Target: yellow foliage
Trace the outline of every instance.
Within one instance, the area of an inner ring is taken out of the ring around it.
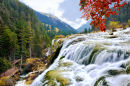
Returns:
[[[119,28],[119,22],[110,21],[110,25],[109,23],[110,28],[115,29]]]
[[[130,26],[128,25],[126,25],[126,28]]]
[[[26,61],[27,64],[31,63],[32,64],[38,60],[38,58],[27,58]]]
[[[70,35],[65,36],[68,38]]]
[[[116,29],[120,27],[119,22],[110,21],[110,25],[109,23],[110,28],[115,29]]]
[[[61,86],[67,86],[70,82],[70,80],[62,76],[62,73],[67,71],[61,70],[52,70],[48,72],[47,71],[46,78],[45,79],[50,81],[47,83],[49,86],[56,86],[55,79],[59,82],[60,82]]]
[[[130,28],[130,18],[128,21],[128,25]]]
[[[61,38],[65,38],[65,36],[63,35],[57,35],[53,38],[56,39]]]
[[[59,32],[59,29],[57,28],[54,29],[56,30],[54,31]]]
[[[7,81],[8,77],[2,77],[0,80],[0,86],[5,86],[6,84],[6,79]]]

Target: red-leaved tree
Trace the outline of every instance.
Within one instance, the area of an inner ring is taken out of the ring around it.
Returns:
[[[106,21],[105,17],[109,17],[112,13],[113,16],[113,14],[117,15],[116,12],[117,11],[112,11],[110,7],[108,6],[113,5],[114,5],[114,9],[115,8],[118,10],[120,10],[120,7],[124,7],[122,6],[127,4],[125,1],[121,0],[80,0],[80,6],[81,6],[80,10],[83,11],[84,16],[83,14],[82,18],[86,18],[86,20],[90,19],[91,17],[92,21],[90,24],[91,25],[93,24],[95,28],[99,26],[99,27],[101,31],[105,31],[106,30],[105,21]]]

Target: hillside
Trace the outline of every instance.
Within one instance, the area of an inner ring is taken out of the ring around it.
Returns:
[[[42,57],[42,50],[47,47],[50,43],[50,39],[46,32],[44,28],[44,26],[38,19],[33,10],[28,7],[25,5],[21,3],[17,0],[2,0],[0,4],[0,57],[4,58],[4,57],[11,61],[17,57],[17,59],[22,57],[21,56],[25,57],[23,58],[32,57]]]
[[[42,23],[50,25],[54,27],[54,28],[58,28],[60,30],[60,34],[65,35],[67,35],[72,33],[73,34],[77,33],[77,31],[69,25],[62,21],[56,17],[50,14],[42,13],[40,13],[36,11],[35,12],[36,15]],[[57,34],[58,34],[58,33],[57,32]]]
[[[112,15],[108,18],[105,19],[107,19],[106,24],[107,28],[109,28],[109,25],[110,21],[116,21],[122,24],[126,25],[128,21],[130,18],[130,2],[126,5],[124,5],[121,9],[120,7],[120,11],[117,10],[112,8],[113,11],[116,11],[117,15]]]

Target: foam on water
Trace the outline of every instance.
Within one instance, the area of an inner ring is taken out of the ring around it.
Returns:
[[[130,86],[130,75],[128,74],[124,74],[124,73],[117,75],[113,75],[109,74],[110,69],[111,70],[114,70],[125,71],[125,68],[121,66],[123,66],[129,59],[130,53],[130,28],[125,29],[127,30],[118,29],[118,31],[113,33],[115,35],[109,35],[109,33],[107,32],[103,33],[103,32],[96,33],[84,35],[83,34],[78,36],[75,35],[71,36],[70,37],[65,39],[59,55],[52,65],[47,69],[40,75],[38,76],[32,84],[31,86],[43,86],[44,82],[43,82],[44,77],[48,71],[57,69],[60,70],[65,70],[68,72],[63,72],[62,75],[70,80],[71,84],[70,82],[69,86],[94,86],[98,79],[104,76],[102,79],[104,79],[104,81],[100,81],[97,85],[98,86],[104,86],[103,84],[110,86]],[[73,63],[73,65],[64,67],[59,67],[59,61],[61,64],[65,62],[69,62]],[[61,60],[59,59],[63,56],[65,56],[65,58]],[[57,83],[57,86],[61,85],[60,84],[59,82],[55,82]],[[47,79],[45,82],[48,82]]]

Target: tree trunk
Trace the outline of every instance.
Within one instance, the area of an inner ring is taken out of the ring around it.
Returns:
[[[15,48],[14,50],[14,71],[15,69]]]
[[[112,28],[112,32],[114,32],[114,28]]]
[[[21,59],[20,70],[21,72],[22,62],[22,56],[23,52],[22,54],[23,50],[23,39],[22,42],[21,49],[22,47],[21,54]]]
[[[21,59],[20,70],[21,72],[22,62],[22,52],[21,54]]]
[[[30,45],[30,59],[31,57],[31,43]]]

